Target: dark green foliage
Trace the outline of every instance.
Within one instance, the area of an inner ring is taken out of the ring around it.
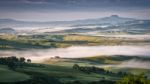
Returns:
[[[74,64],[73,67],[73,69],[78,70],[79,70],[80,66],[78,64]]]
[[[85,84],[79,81],[73,81],[71,82],[64,83],[67,84]]]
[[[88,67],[84,66],[86,67],[80,66],[78,64],[74,64],[73,67],[73,69],[79,70],[87,73],[92,73],[90,72],[97,73],[104,73],[106,71],[102,68],[98,68],[93,66],[94,67]]]
[[[4,83],[0,82],[0,84],[64,84],[62,83],[58,80],[56,78],[50,77],[43,75],[35,75],[33,76],[32,76],[30,80],[22,81],[18,82],[14,82],[10,83],[11,82],[4,82],[6,83],[2,82]]]
[[[8,65],[10,62],[16,62],[16,63],[20,61],[17,57],[13,56],[9,57],[1,57],[0,60],[0,64]]]
[[[15,70],[17,66],[16,66],[15,62],[9,62],[8,64],[8,68],[11,70]]]
[[[30,39],[27,40],[28,42],[23,42],[18,39],[16,40],[11,40],[1,39],[0,37],[0,49],[20,49],[18,50],[23,49],[34,48],[38,49],[39,48],[48,48],[53,47],[51,45],[49,46],[42,45],[36,42],[32,41],[30,41],[32,42],[28,41]],[[40,42],[42,42],[41,40]]]
[[[74,64],[72,68],[74,68],[68,71],[73,71],[82,73],[82,76],[83,74],[87,76],[83,76],[88,78],[88,79],[85,80],[88,80],[90,78],[87,77],[92,75],[90,74],[95,74],[100,75],[102,76],[97,76],[97,81],[93,79],[89,81],[83,81],[72,76],[72,74],[69,74],[69,76],[66,75],[66,72],[68,73],[67,71],[65,72],[65,76],[66,76],[70,79],[65,79],[68,81],[62,81],[61,78],[52,75],[50,75],[54,73],[48,73],[47,72],[47,70],[44,69],[47,69],[54,68],[53,66],[47,66],[43,64],[39,64],[29,63],[32,61],[29,59],[25,60],[27,59],[23,58],[24,57],[18,58],[14,56],[10,57],[0,58],[0,64],[7,65],[11,70],[15,70],[15,72],[23,73],[30,76],[30,79],[26,79],[25,81],[17,81],[13,83],[1,83],[0,81],[0,84],[116,84],[116,81],[119,79],[115,79],[115,76],[116,77],[120,78],[124,77],[123,79],[117,82],[117,84],[150,84],[150,82],[143,74],[138,76],[130,74],[128,76],[124,76],[128,74],[121,71],[117,73],[116,73],[106,70],[105,69],[93,66],[79,66],[78,64]],[[114,78],[114,79],[108,79],[107,76],[114,77]],[[21,66],[21,68],[18,66],[22,65],[24,67],[22,68]],[[58,71],[56,70],[59,68],[56,68],[56,66],[54,70]],[[60,72],[62,71],[63,72],[62,68],[60,71]],[[45,74],[42,72],[46,72]],[[32,68],[33,70],[33,71],[31,70]],[[44,70],[42,71],[40,71],[40,70]],[[60,75],[62,75],[61,72]],[[27,61],[28,63],[25,62]],[[60,74],[55,74],[58,75]],[[79,75],[80,75],[80,74],[76,74]],[[38,68],[39,70],[38,72]],[[64,69],[66,70],[68,69]],[[62,77],[64,77],[63,75]],[[40,69],[41,68],[43,69]]]
[[[7,65],[9,69],[11,69],[11,70],[15,70],[15,68],[17,68],[17,67],[23,67],[23,65],[25,65],[26,62],[26,59],[24,57],[18,58],[14,56],[11,56],[11,57],[2,57],[0,58],[0,64]],[[28,63],[30,63],[32,61],[28,59]],[[30,62],[29,61],[30,61]]]
[[[99,80],[101,81],[97,81],[89,83],[90,84],[116,84],[116,82],[115,81],[107,80]]]
[[[146,78],[148,77],[144,76],[144,74],[136,75],[132,75],[130,74],[124,77],[119,81],[118,80],[117,84],[150,84],[150,80]]]
[[[39,76],[33,76],[32,79],[27,83],[30,84],[60,84],[62,83],[58,81],[60,80],[54,79],[56,78],[45,76],[46,75],[41,75]]]
[[[79,81],[75,81],[64,83],[67,84],[116,84],[116,82],[115,81],[107,80],[98,80],[100,81],[95,81],[86,83],[84,82]]]
[[[20,57],[19,61],[22,63],[23,63],[27,60],[23,57]]]
[[[27,59],[27,62],[30,63],[31,63],[31,59]]]
[[[46,74],[44,74],[36,72],[23,72],[31,76],[31,80],[28,80],[27,83],[26,82],[24,83],[20,83],[22,84],[62,84],[59,80],[53,77],[49,76]]]
[[[79,64],[74,64],[73,67],[73,69],[81,71],[89,74],[92,73],[105,74],[103,75],[117,76],[122,77],[128,74],[125,72],[121,72],[121,71],[117,73],[114,73],[110,71],[108,71],[102,68],[95,67],[95,66],[90,67],[84,66],[85,67],[81,66],[77,65]]]

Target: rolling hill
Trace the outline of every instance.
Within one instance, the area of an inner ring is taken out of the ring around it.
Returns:
[[[20,34],[26,33],[29,34],[39,34],[43,33],[54,34],[70,34],[75,33],[98,34],[149,34],[150,28],[150,20],[140,20],[132,18],[127,18],[121,17],[117,15],[110,15],[112,16],[102,18],[88,19],[81,20],[67,21],[51,21],[45,22],[27,21],[22,21],[11,19],[0,19],[0,28],[13,28],[19,30]],[[20,31],[21,30],[26,30],[24,31]]]

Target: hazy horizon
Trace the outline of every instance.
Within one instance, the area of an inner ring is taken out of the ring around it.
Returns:
[[[126,0],[84,0],[10,0],[1,0],[0,3],[0,12],[1,10],[0,17],[2,19],[9,18],[18,20],[27,21],[66,21],[83,19],[98,18],[106,17],[112,15],[118,15],[122,17],[136,18],[139,19],[150,19],[150,15],[149,17],[150,11],[150,5],[149,0]]]
[[[150,19],[140,19],[132,17],[126,17],[115,14],[112,14],[112,15],[101,17],[97,17],[93,18],[95,17],[91,18],[84,18],[80,19],[68,20],[49,20],[45,21],[35,20],[23,20],[19,19],[7,18],[0,18],[2,20],[13,20],[20,21],[33,22],[53,22],[57,21],[55,22],[60,21],[70,21],[83,20],[96,19],[100,19],[108,17],[117,16],[121,18],[129,18],[139,20],[150,20]]]

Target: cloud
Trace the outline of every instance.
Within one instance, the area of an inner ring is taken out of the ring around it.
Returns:
[[[2,3],[2,2],[6,4],[9,3],[14,3],[18,4],[16,3],[21,2],[25,4],[39,4],[37,5],[42,4],[47,4],[51,5],[52,3],[56,5],[54,6],[59,6],[61,5],[62,7],[66,6],[75,7],[75,6],[79,7],[77,6],[82,7],[95,7],[93,8],[98,7],[150,7],[150,1],[148,0],[0,0],[0,3]]]
[[[22,3],[31,4],[47,4],[47,1],[45,0],[21,0]]]
[[[145,19],[150,18],[149,14],[150,12],[146,10],[150,10],[150,5],[149,0],[0,0],[0,9],[1,13],[0,14],[0,19],[2,16],[2,18],[6,17],[7,18],[13,18],[17,19],[16,17],[20,16],[18,19],[22,19],[22,18],[26,19],[26,17],[27,17],[33,20],[35,19],[39,19],[40,20],[45,18],[46,16],[46,19],[54,19],[51,16],[55,15],[54,18],[58,18],[59,21],[59,16],[61,21],[62,20],[61,18],[64,18],[68,20],[73,20],[74,18],[75,17],[82,17],[78,19],[81,19],[85,18],[85,16],[89,16],[87,18],[98,16],[98,17],[114,14],[133,17],[143,19],[143,18]],[[70,19],[70,17],[73,17],[73,19]],[[33,19],[32,17],[33,15]],[[77,19],[79,18],[75,18]],[[100,14],[101,13],[103,14]],[[29,16],[31,17],[28,17]]]

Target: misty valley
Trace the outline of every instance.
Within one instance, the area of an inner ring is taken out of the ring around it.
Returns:
[[[45,22],[37,21],[23,21],[12,19],[0,19],[0,84],[150,84],[150,20],[139,19],[122,17],[117,15],[112,15],[110,16],[101,18],[89,19],[78,20],[64,21],[49,21]],[[29,4],[33,0],[27,0]]]
[[[0,77],[0,82],[6,84],[28,84],[37,84],[37,82],[40,82],[40,84],[53,84],[50,82],[56,82],[56,84],[76,84],[80,83],[87,84],[98,84],[102,82],[106,82],[106,84],[115,84],[125,76],[132,75],[138,75],[143,73],[149,80],[150,74],[150,48],[149,44],[150,38],[146,35],[128,35],[115,36],[111,35],[103,35],[99,36],[99,35],[93,36],[95,35],[72,34],[39,34],[29,35],[1,34],[0,39],[0,72],[3,76]],[[22,63],[21,59],[24,59]],[[36,81],[40,79],[41,81]]]

